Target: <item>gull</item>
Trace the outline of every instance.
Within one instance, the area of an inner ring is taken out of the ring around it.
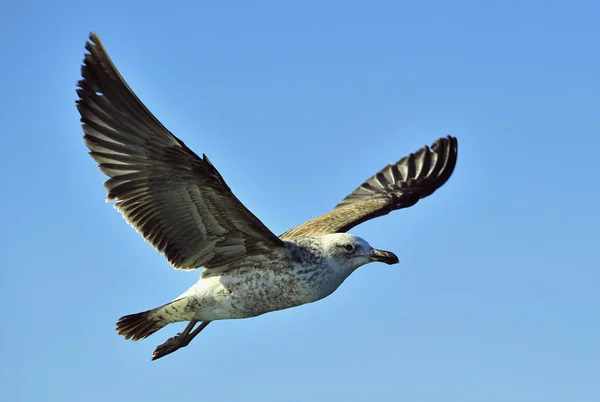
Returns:
[[[204,154],[200,158],[157,120],[130,88],[114,65],[97,35],[91,32],[77,87],[77,108],[80,114],[85,143],[101,171],[109,177],[103,185],[107,191],[106,201],[116,200],[115,207],[132,227],[163,255],[176,270],[203,269],[198,282],[171,302],[150,310],[121,317],[116,324],[117,333],[129,340],[138,341],[175,322],[190,322],[183,331],[156,348],[151,360],[158,359],[186,346],[212,321],[248,318],[317,301],[329,296],[359,267],[372,262],[395,264],[400,261],[394,253],[373,248],[368,242],[346,232],[360,223],[415,204],[441,187],[451,177],[456,164],[458,147],[456,137],[446,136],[387,166],[363,183],[332,210],[278,236],[272,232],[238,200],[215,167]]]

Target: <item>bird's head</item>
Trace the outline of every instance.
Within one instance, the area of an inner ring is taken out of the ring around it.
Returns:
[[[394,253],[387,251],[375,249],[367,242],[361,238],[351,234],[341,233],[330,234],[323,237],[324,247],[328,257],[336,261],[338,266],[349,271],[348,274],[361,266],[371,262],[383,262],[387,264],[395,264],[399,262],[398,258]]]

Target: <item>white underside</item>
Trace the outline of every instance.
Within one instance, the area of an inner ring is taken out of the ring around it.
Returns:
[[[202,321],[211,321],[215,320],[249,318],[269,312],[297,306],[319,300],[331,294],[347,277],[331,270],[324,270],[318,275],[307,275],[298,273],[300,266],[294,266],[294,269],[282,270],[252,270],[241,273],[235,271],[218,276],[203,278],[179,297],[178,307],[186,307],[186,311],[180,311],[188,320],[193,310],[193,318]]]

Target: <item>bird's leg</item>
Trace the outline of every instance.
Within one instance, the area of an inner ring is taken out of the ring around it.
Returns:
[[[152,360],[155,360],[174,352],[179,349],[188,345],[196,335],[198,335],[211,321],[203,321],[196,329],[192,330],[199,320],[192,319],[183,332],[169,339],[164,343],[156,347],[155,351],[153,353]]]
[[[192,319],[188,324],[182,333],[179,333],[175,336],[170,338],[165,342],[157,347],[153,353],[152,361],[161,357],[171,353],[175,351],[180,348],[184,337],[188,335],[194,327],[197,324],[198,320]]]

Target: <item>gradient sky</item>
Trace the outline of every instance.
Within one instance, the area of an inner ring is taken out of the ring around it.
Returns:
[[[377,400],[485,402],[600,401],[600,203],[598,150],[600,146],[600,6],[597,2],[505,1],[354,2],[350,1],[159,2],[111,1],[16,2],[4,4],[0,13],[0,125],[2,278],[0,285],[3,324],[0,333],[0,401],[141,401],[356,401]],[[276,234],[328,210],[377,170],[439,137],[450,134],[459,137],[459,161],[453,177],[436,194],[413,207],[364,224],[352,230],[378,248],[393,250],[400,258],[400,265],[371,264],[357,270],[332,296],[320,302],[251,319],[213,323],[190,346],[154,363],[149,360],[154,347],[184,328],[172,324],[143,342],[124,341],[113,329],[119,316],[152,308],[173,299],[196,281],[199,272],[177,272],[104,201],[103,176],[86,153],[74,100],[88,32],[97,31],[122,75],[154,114],[195,152],[207,154],[238,197]]]

